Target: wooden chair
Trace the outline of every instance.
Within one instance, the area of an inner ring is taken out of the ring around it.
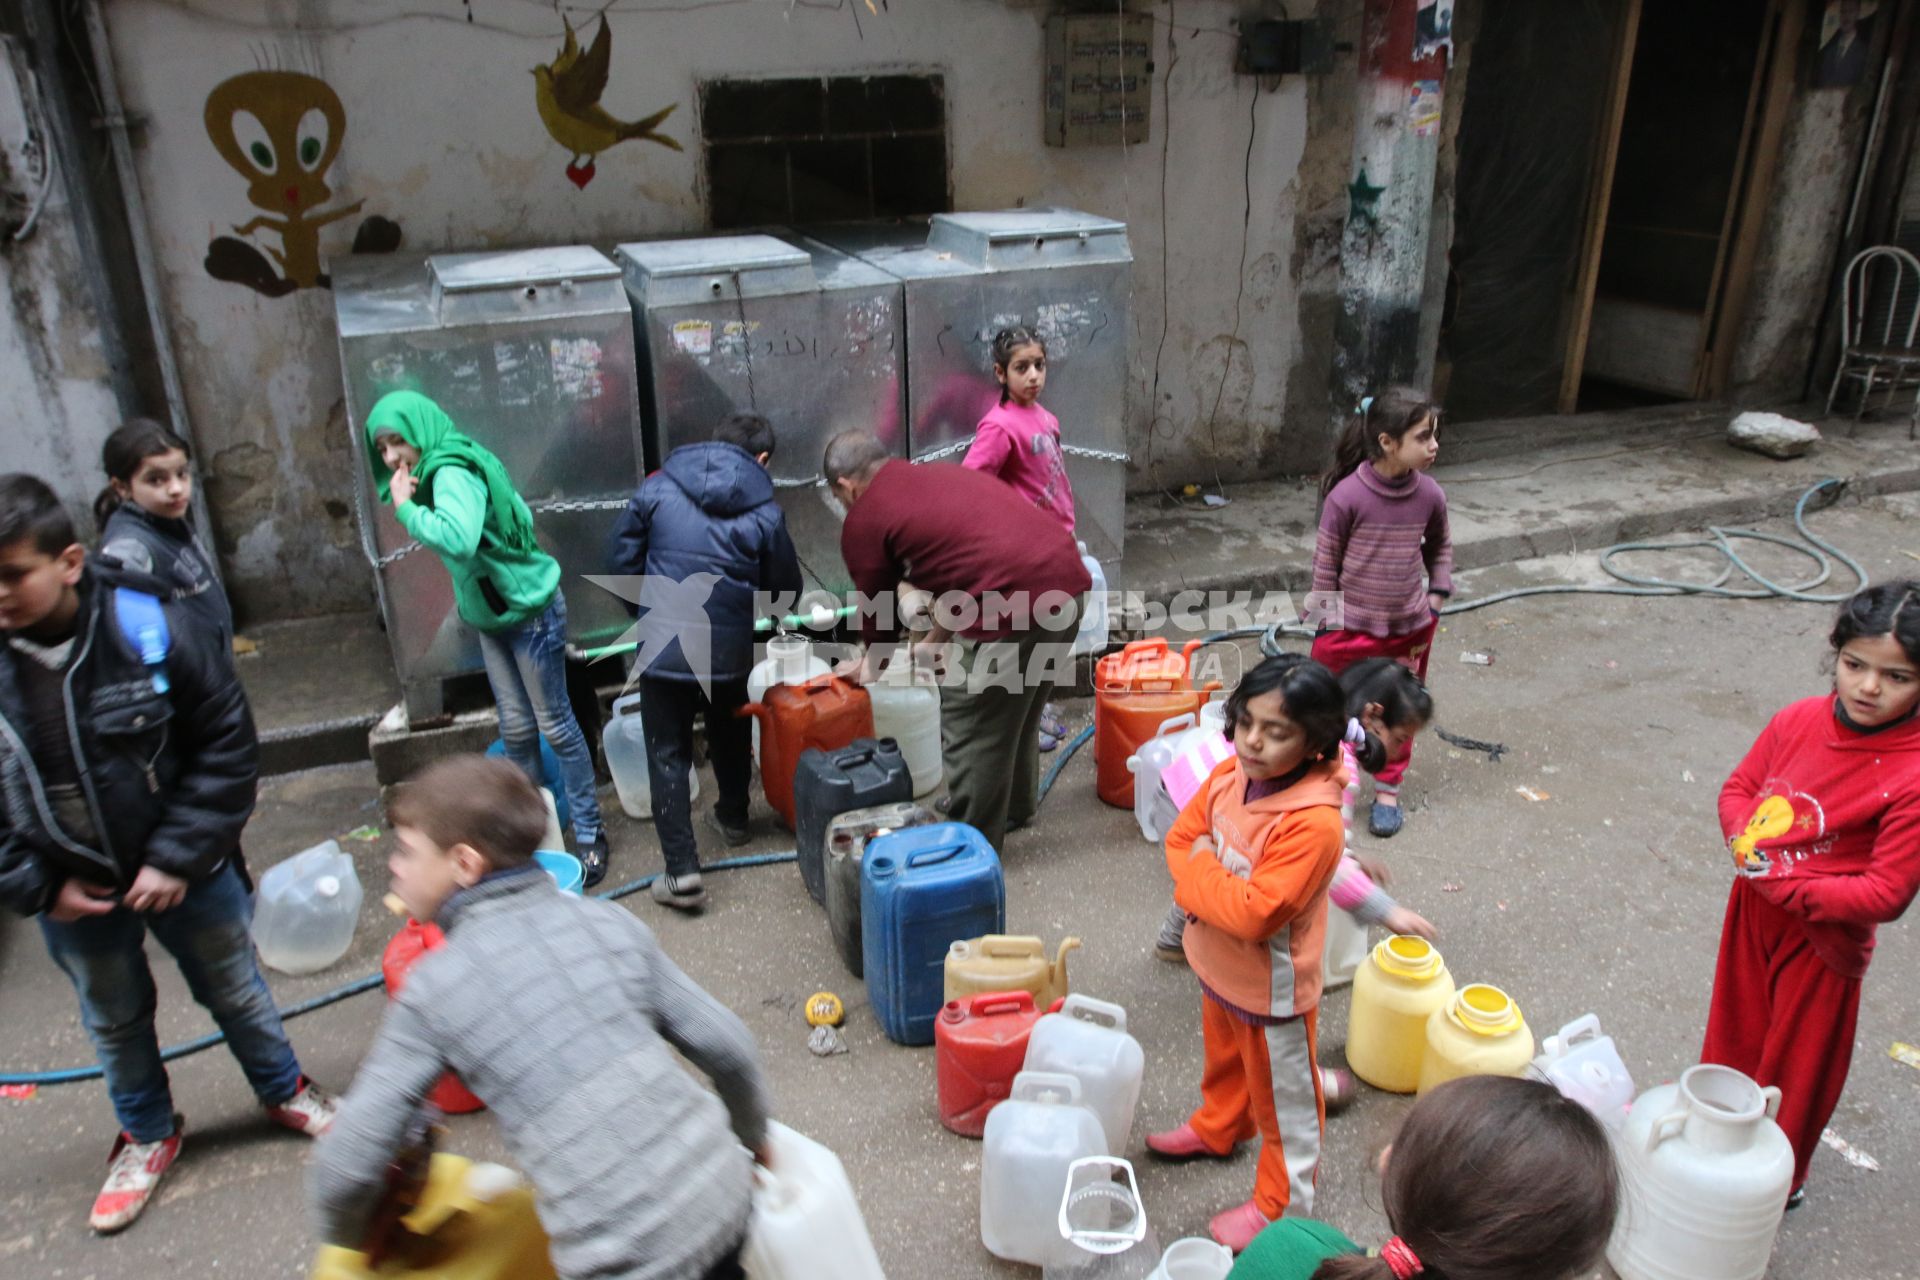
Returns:
[[[1843,348],[1825,408],[1830,416],[1843,381],[1861,384],[1855,419],[1860,417],[1877,386],[1886,392],[1885,407],[1890,407],[1899,388],[1916,388],[1916,405],[1910,439],[1920,427],[1920,331],[1920,260],[1900,247],[1884,245],[1867,248],[1852,258],[1843,280]]]

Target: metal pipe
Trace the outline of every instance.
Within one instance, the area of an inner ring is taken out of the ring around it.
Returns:
[[[172,430],[206,466],[207,461],[195,443],[173,347],[171,331],[162,303],[150,228],[100,0],[85,0],[84,9],[96,80],[129,229],[138,276]],[[189,508],[196,531],[208,548],[213,573],[222,576],[207,503],[203,492],[202,500]]]
[[[776,620],[770,617],[755,620],[754,627],[755,632],[771,631],[778,627],[786,630],[821,629],[852,616],[856,611],[855,606],[845,606],[832,610],[818,608],[807,614],[787,615]],[[636,651],[639,646],[638,641],[613,644],[580,650],[576,656],[581,660],[592,662],[605,657],[628,654]]]

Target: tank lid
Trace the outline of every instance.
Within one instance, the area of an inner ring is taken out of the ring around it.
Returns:
[[[427,263],[436,289],[442,294],[516,288],[532,285],[614,278],[620,269],[604,255],[590,246],[560,246],[498,253],[481,252],[431,255]]]

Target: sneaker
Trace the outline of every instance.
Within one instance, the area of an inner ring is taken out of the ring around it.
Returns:
[[[748,825],[744,821],[737,825],[730,823],[716,807],[707,811],[706,818],[707,825],[720,836],[723,842],[730,847],[740,847],[749,843],[751,837]]]
[[[606,876],[610,859],[610,848],[606,835],[602,834],[590,840],[577,842],[578,857],[583,869],[583,888],[591,889],[600,884]]]
[[[1403,824],[1403,817],[1400,805],[1385,804],[1375,801],[1371,806],[1369,818],[1369,832],[1377,838],[1388,838],[1400,831]]]
[[[1224,1159],[1232,1155],[1231,1147],[1227,1152],[1215,1151],[1206,1145],[1188,1122],[1172,1130],[1147,1135],[1145,1142],[1149,1150],[1155,1154],[1169,1159],[1186,1160],[1200,1158]]]
[[[1171,907],[1163,922],[1155,940],[1155,956],[1164,962],[1184,965],[1188,963],[1183,944],[1186,916],[1176,907]]]
[[[93,1205],[90,1216],[90,1226],[96,1233],[111,1234],[125,1229],[137,1219],[153,1196],[161,1179],[178,1157],[182,1145],[183,1118],[177,1113],[174,1117],[174,1133],[168,1137],[151,1143],[136,1143],[124,1131],[117,1139],[111,1152],[109,1174]]]
[[[1792,1190],[1785,1204],[1785,1211],[1791,1211],[1797,1209],[1804,1204],[1806,1196],[1806,1189],[1804,1183],[1801,1186]]]
[[[338,1103],[329,1093],[303,1075],[296,1093],[284,1102],[266,1109],[268,1117],[274,1122],[292,1131],[316,1138],[326,1132],[337,1116]]]
[[[1209,1223],[1210,1233],[1215,1241],[1237,1254],[1245,1250],[1272,1221],[1261,1213],[1251,1200],[1215,1216]]]
[[[1182,944],[1157,941],[1154,948],[1155,957],[1159,960],[1171,964],[1184,965],[1189,964]]]
[[[1356,1080],[1352,1073],[1344,1069],[1319,1067],[1319,1074],[1325,1114],[1330,1117],[1340,1113],[1352,1105],[1357,1096],[1358,1088]]]
[[[650,894],[657,903],[680,911],[695,912],[702,910],[707,905],[707,894],[703,887],[700,874],[695,872],[681,875],[663,873],[656,877],[650,886]]]

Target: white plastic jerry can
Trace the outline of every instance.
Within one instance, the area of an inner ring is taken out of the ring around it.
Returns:
[[[1616,1144],[1625,1196],[1606,1258],[1623,1280],[1763,1280],[1792,1180],[1794,1157],[1789,1140],[1774,1120],[1782,1098],[1778,1087],[1762,1088],[1742,1073],[1721,1065],[1698,1065],[1683,1073],[1678,1082],[1650,1089],[1635,1102]]]
[[[1071,1075],[1024,1070],[1015,1076],[1008,1096],[989,1112],[984,1130],[981,1169],[980,1234],[983,1245],[998,1257],[1037,1266],[1058,1263],[1070,1257],[1057,1223],[1061,1189],[1075,1160],[1108,1154],[1100,1118],[1081,1103],[1081,1083]]]
[[[748,1237],[741,1257],[745,1273],[756,1280],[814,1280],[831,1259],[831,1273],[846,1280],[884,1280],[884,1275],[866,1225],[841,1162],[830,1149],[775,1121],[767,1123],[771,1168],[755,1165],[755,1184]]]
[[[1121,1006],[1079,994],[1069,994],[1058,1012],[1040,1018],[1031,1034],[1022,1070],[1069,1074],[1079,1081],[1082,1102],[1100,1118],[1109,1152],[1125,1151],[1142,1085],[1145,1056],[1137,1040],[1126,1031],[1126,1012]]]
[[[1617,1131],[1623,1127],[1634,1098],[1634,1083],[1611,1037],[1603,1034],[1597,1016],[1589,1013],[1563,1026],[1557,1034],[1546,1037],[1541,1046],[1542,1052],[1534,1059],[1530,1073],[1558,1089],[1562,1094],[1588,1108],[1608,1129]]]

